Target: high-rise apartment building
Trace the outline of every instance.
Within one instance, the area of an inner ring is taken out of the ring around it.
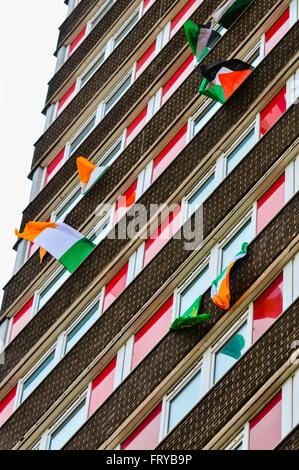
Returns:
[[[228,29],[214,25],[221,36],[202,61],[206,65],[236,57],[254,66],[254,71],[223,105],[197,93],[202,79],[184,32],[184,24],[189,17],[197,24],[205,24],[225,2],[221,0],[68,0],[68,15],[59,30],[56,71],[50,82],[44,110],[46,121],[44,132],[36,143],[29,178],[33,180],[30,201],[24,209],[21,232],[28,221],[66,222],[97,245],[72,274],[48,253],[41,264],[36,245],[19,237],[14,274],[5,287],[0,320],[0,339],[4,347],[0,367],[0,449],[88,449],[93,450],[176,449],[299,449],[299,332],[298,309],[299,277],[299,241],[298,194],[299,182],[297,80],[298,85],[298,0],[254,0]],[[228,311],[220,308],[211,300],[211,283],[247,241],[248,253],[232,267],[230,278],[231,301]],[[110,167],[84,196],[81,192],[75,159],[82,155],[97,165]],[[200,313],[211,313],[211,317],[198,325],[178,331],[168,329],[174,319],[183,314],[201,294]],[[136,221],[137,209],[144,214]]]

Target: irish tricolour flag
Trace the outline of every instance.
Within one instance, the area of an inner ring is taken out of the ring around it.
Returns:
[[[88,255],[92,251],[96,245],[84,237],[81,233],[64,223],[38,222],[28,222],[22,234],[15,230],[15,234],[20,237],[30,241],[36,244],[47,251],[59,261],[68,271],[73,272],[78,266]]]
[[[208,66],[202,65],[199,66],[200,71],[204,78],[200,86],[199,92],[221,103],[225,103],[226,101],[232,94],[253,71],[254,67],[238,59],[230,59],[232,60],[216,63]]]
[[[216,279],[212,282],[211,293],[211,297],[214,303],[219,307],[226,310],[229,308],[230,302],[230,293],[229,278],[230,272],[236,261],[244,257],[247,253],[248,242],[243,242],[240,253],[237,253],[227,268],[224,269]]]
[[[192,305],[188,308],[184,314],[177,318],[173,321],[170,327],[171,330],[179,330],[183,328],[195,326],[206,319],[210,318],[212,314],[205,313],[207,314],[198,314],[199,310],[202,296],[199,296]]]
[[[77,166],[81,187],[82,194],[86,194],[97,181],[105,172],[109,167],[108,165],[98,167],[91,162],[82,156],[77,158]]]
[[[205,56],[221,36],[218,32],[213,30],[211,22],[205,25],[201,25],[197,26],[193,21],[187,20],[184,25],[185,33],[189,44],[192,51],[198,62],[200,62]]]
[[[213,18],[214,22],[219,24],[225,28],[228,29],[234,22],[243,12],[247,7],[254,0],[228,0],[215,14]]]

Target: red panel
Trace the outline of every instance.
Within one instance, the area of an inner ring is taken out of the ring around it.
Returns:
[[[29,259],[39,248],[39,246],[31,242],[30,243],[29,249],[28,251],[28,255],[27,259]]]
[[[153,167],[152,182],[156,180],[158,177],[168,166],[176,157],[185,146],[186,145],[187,123],[178,133],[167,145],[154,160]]]
[[[194,57],[192,53],[188,58],[183,64],[171,78],[163,87],[162,92],[162,99],[161,104],[163,105],[167,100],[183,82],[194,69]]]
[[[260,123],[261,131],[261,135],[264,135],[267,130],[273,125],[286,110],[286,87],[284,87],[272,100],[264,109],[261,113],[261,125]]]
[[[174,18],[171,23],[171,28],[170,37],[172,37],[180,28],[184,23],[192,14],[202,2],[202,0],[189,0]]]
[[[252,450],[272,450],[281,440],[281,431],[282,409],[282,395],[281,392],[250,422],[249,449]]]
[[[140,131],[142,129],[146,122],[147,110],[147,106],[146,106],[143,111],[139,114],[135,120],[128,126],[127,131],[126,142],[126,146],[129,144]]]
[[[106,399],[113,391],[115,373],[116,363],[116,356],[103,371],[99,374],[97,378],[93,380],[92,385],[90,401],[88,415],[89,416],[95,412],[96,410]]]
[[[11,342],[17,335],[27,324],[30,321],[31,317],[33,301],[33,296],[15,316],[14,316],[11,330],[10,335],[9,342]]]
[[[126,264],[114,277],[107,285],[105,290],[105,294],[103,310],[104,312],[111,304],[120,294],[125,288],[126,287],[126,283],[128,267],[128,263],[126,263]]]
[[[13,390],[0,402],[0,427],[4,424],[7,419],[12,415],[14,408],[15,397],[16,397],[17,386],[15,386]]]
[[[269,53],[271,50],[280,40],[287,32],[289,29],[290,25],[289,18],[290,16],[289,7],[272,26],[266,33],[265,38],[265,55]]]
[[[137,79],[154,58],[155,56],[156,44],[156,40],[147,50],[137,62],[135,79]]]
[[[153,450],[158,445],[159,439],[160,423],[161,419],[162,403],[160,403],[156,408],[138,427],[123,443],[121,446],[121,450]]]
[[[139,331],[135,336],[134,341],[133,353],[132,360],[131,369],[133,369],[162,338],[169,330],[172,318],[172,314],[173,296],[172,296]]]
[[[279,211],[283,207],[285,203],[285,174],[283,174],[269,189],[260,199],[257,204],[257,233],[259,233],[268,223]]]
[[[261,295],[254,303],[253,324],[253,343],[270,327],[277,317],[279,317],[283,310],[283,274],[281,274]]]
[[[62,111],[68,104],[72,99],[75,91],[76,85],[76,83],[75,82],[72,86],[63,97],[59,102],[57,112],[57,117]]]
[[[114,220],[114,224],[116,224],[127,211],[129,207],[130,207],[135,203],[136,197],[137,181],[139,180],[136,180],[131,186],[117,202],[116,205]]]
[[[80,44],[84,38],[86,31],[86,26],[78,35],[70,44],[69,51],[69,55],[68,53],[69,57]]]
[[[143,14],[150,8],[155,1],[156,0],[144,0],[143,5]]]
[[[180,216],[181,208],[179,205],[169,216],[158,228],[157,231],[152,234],[151,238],[148,239],[145,244],[145,252],[144,257],[143,266],[146,266],[151,260],[163,247],[172,236],[176,233],[180,226]]]
[[[45,186],[49,180],[55,175],[62,166],[63,164],[63,160],[65,148],[62,149],[62,150],[54,159],[48,166],[46,170],[46,174],[44,184]]]

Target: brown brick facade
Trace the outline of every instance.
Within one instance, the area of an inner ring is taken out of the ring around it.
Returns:
[[[281,442],[275,449],[276,450],[297,450],[298,452],[299,446],[299,425],[297,425]]]

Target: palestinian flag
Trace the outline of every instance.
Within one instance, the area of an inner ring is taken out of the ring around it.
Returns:
[[[199,66],[200,71],[204,78],[200,86],[199,92],[223,104],[252,72],[254,67],[238,59],[230,59],[232,60],[216,63],[208,66],[202,65]]]
[[[211,293],[211,297],[214,303],[219,307],[226,310],[229,308],[230,302],[230,295],[229,278],[230,272],[236,261],[244,257],[247,253],[247,249],[248,243],[244,242],[242,245],[241,251],[236,255],[227,268],[224,269],[219,275],[212,283]]]
[[[198,311],[201,303],[201,297],[203,296],[199,296],[196,300],[187,310],[183,315],[174,320],[175,321],[171,324],[170,329],[175,330],[179,330],[183,328],[190,327],[196,325],[206,319],[210,318],[213,315],[209,314],[202,314],[198,315]]]
[[[78,266],[89,254],[96,246],[79,232],[68,225],[64,223],[36,222],[28,222],[22,234],[15,230],[17,236],[30,241],[36,244],[47,251],[59,261],[68,271],[73,272]]]
[[[214,22],[219,24],[225,28],[228,29],[234,22],[252,2],[254,0],[228,0],[216,13],[213,18]]]
[[[104,166],[98,167],[91,162],[82,156],[77,158],[77,166],[81,187],[82,194],[86,194],[97,181],[105,172],[109,167],[108,165]]]
[[[211,22],[205,25],[201,25],[197,26],[193,21],[187,20],[184,25],[185,32],[188,42],[193,53],[198,63],[204,58],[211,48],[218,40],[222,36],[218,32],[213,30]]]

